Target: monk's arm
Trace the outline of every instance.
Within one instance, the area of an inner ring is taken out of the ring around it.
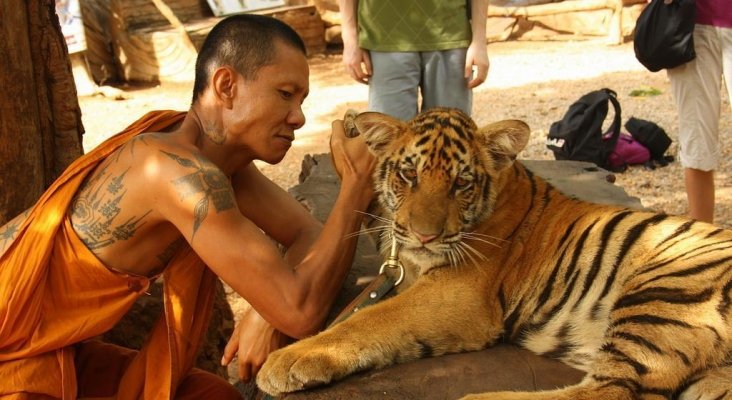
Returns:
[[[238,206],[243,215],[264,231],[263,232],[285,248],[284,258],[287,264],[294,267],[302,261],[309,249],[321,233],[323,229],[323,224],[316,220],[306,209],[284,190],[262,174],[253,164],[231,177]]]
[[[291,337],[302,337],[316,332],[322,324],[350,267],[357,238],[345,238],[360,228],[362,215],[373,195],[371,176],[374,162],[363,143],[354,140],[337,150],[336,161],[348,166],[342,178],[341,189],[329,218],[321,229],[304,208],[288,194],[263,177],[253,166],[233,177],[236,186],[247,184],[253,194],[249,199],[237,199],[231,186],[225,188],[219,184],[224,176],[202,160],[198,170],[210,175],[200,179],[192,179],[182,171],[161,181],[174,183],[173,188],[160,191],[167,198],[158,200],[166,203],[158,207],[168,220],[175,224],[206,264],[222,279],[243,297],[268,321],[277,329]],[[269,235],[289,247],[288,259],[297,264],[291,265],[284,259],[272,241],[262,231],[262,224]],[[177,156],[179,165],[188,166],[194,164],[182,154]],[[159,170],[171,171],[172,167]]]
[[[25,221],[30,213],[31,208],[24,212],[9,221],[4,225],[0,229],[0,256],[2,256],[8,248],[18,236],[20,227]]]
[[[234,178],[234,186],[244,186],[255,189],[237,195],[237,200],[244,214],[271,237],[288,248],[284,258],[284,264],[290,267],[288,272],[293,275],[277,278],[278,269],[274,264],[270,270],[271,276],[262,278],[268,281],[266,285],[275,285],[282,279],[281,285],[294,278],[296,283],[281,296],[283,300],[290,298],[290,304],[275,302],[286,308],[275,309],[273,314],[267,314],[267,308],[272,308],[272,304],[256,305],[256,299],[262,296],[245,297],[270,323],[289,336],[300,337],[314,333],[322,326],[352,263],[357,237],[350,236],[360,229],[363,213],[371,198],[371,179],[352,176],[344,180],[333,208],[325,224],[321,225],[290,195],[255,170]],[[282,327],[276,320],[283,314],[294,317],[298,313],[303,318],[296,324],[300,327],[295,331]]]

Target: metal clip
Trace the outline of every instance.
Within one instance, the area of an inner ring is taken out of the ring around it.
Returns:
[[[405,271],[403,265],[399,262],[398,257],[398,244],[395,236],[392,234],[392,245],[390,254],[386,261],[380,266],[379,274],[383,274],[386,268],[398,268],[399,275],[394,285],[395,286],[399,285],[403,280],[405,275]]]

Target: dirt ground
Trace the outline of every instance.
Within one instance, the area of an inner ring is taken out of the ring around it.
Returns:
[[[644,69],[634,58],[632,43],[608,47],[600,40],[529,42],[523,41],[491,43],[488,47],[491,65],[488,81],[475,91],[473,117],[479,125],[502,119],[522,119],[532,127],[531,141],[519,157],[526,159],[554,159],[544,143],[551,123],[560,119],[570,104],[589,91],[605,87],[616,90],[621,105],[623,124],[631,116],[652,121],[664,128],[673,140],[670,153],[675,155],[677,147],[677,117],[665,71],[651,73]],[[295,185],[304,154],[326,153],[331,120],[342,116],[347,108],[366,110],[367,87],[351,80],[343,71],[339,53],[333,50],[330,54],[311,57],[311,93],[303,108],[309,122],[296,134],[297,138],[287,157],[278,165],[262,165],[262,170],[285,189]],[[151,109],[170,109],[185,110],[189,107],[192,82],[149,86],[122,86],[125,99],[116,99],[97,95],[79,98],[85,129],[84,147],[88,150]],[[653,170],[635,167],[617,175],[617,181],[630,195],[638,197],[645,207],[673,214],[686,213],[686,200],[683,183],[683,172],[677,161],[666,167]],[[724,158],[716,176],[718,204],[715,219],[720,226],[732,227],[732,182],[729,137],[732,133],[732,116],[729,105],[725,99],[720,126]],[[661,92],[655,96],[637,97],[629,96],[633,90],[656,88]]]

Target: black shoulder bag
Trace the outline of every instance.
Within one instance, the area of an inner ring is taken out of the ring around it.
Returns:
[[[694,59],[696,55],[694,48],[693,35],[696,14],[695,5],[695,0],[653,0],[642,11],[637,21],[634,36],[634,51],[639,62],[652,72],[679,66]]]

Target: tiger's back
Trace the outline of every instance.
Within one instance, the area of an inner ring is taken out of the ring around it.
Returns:
[[[729,292],[732,287],[732,232],[683,218],[616,207],[598,205],[569,199],[520,166],[516,166],[520,178],[530,183],[533,189],[531,204],[533,208],[524,222],[536,216],[533,228],[525,224],[516,242],[525,247],[513,270],[505,279],[499,296],[505,299],[505,339],[540,354],[559,359],[596,375],[598,379],[613,379],[619,384],[637,386],[638,391],[663,392],[669,395],[699,370],[725,362],[731,343]],[[609,362],[620,370],[632,371],[629,376],[607,374]],[[602,359],[612,360],[598,369],[596,362]],[[662,384],[642,385],[646,379]],[[686,369],[688,374],[676,373]]]

